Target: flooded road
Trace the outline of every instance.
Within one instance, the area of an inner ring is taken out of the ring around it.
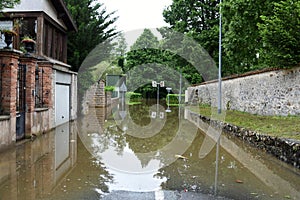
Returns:
[[[167,199],[300,199],[300,171],[280,161],[275,158],[223,133],[219,139],[215,137],[218,131],[200,121],[196,114],[184,109],[171,108],[171,112],[165,113],[165,107],[145,104],[130,106],[120,105],[113,108],[92,108],[86,111],[84,116],[73,122],[67,123],[42,136],[13,148],[0,153],[0,200],[15,199],[25,200],[42,199]]]

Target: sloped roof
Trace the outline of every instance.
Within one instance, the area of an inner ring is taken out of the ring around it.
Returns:
[[[77,27],[71,16],[71,15],[68,10],[63,0],[51,0],[52,3],[55,8],[59,14],[59,18],[60,18],[65,22],[68,29],[71,30],[77,31]]]

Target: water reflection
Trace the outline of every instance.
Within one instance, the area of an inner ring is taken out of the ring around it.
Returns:
[[[192,191],[235,199],[300,199],[300,174],[298,170],[240,141],[222,133],[219,142],[215,136],[218,131],[208,126],[194,113],[173,108],[171,113],[165,113],[164,124],[156,135],[146,131],[149,137],[139,137],[139,132],[143,135],[143,129],[133,130],[129,125],[134,122],[136,126],[143,127],[153,123],[152,112],[152,104],[126,107],[104,108],[90,109],[79,122],[73,122],[59,127],[50,133],[44,135],[31,142],[20,145],[16,148],[0,153],[0,199],[100,199],[108,193],[114,190],[135,191],[161,191],[158,189],[181,191]],[[131,120],[130,124],[125,122],[124,120]]]
[[[72,130],[73,123],[70,128],[70,123],[65,123],[57,128],[53,133],[46,134],[38,138],[34,141],[25,143],[17,146],[16,148],[1,152],[0,159],[0,193],[1,199],[37,199],[42,198],[52,193],[53,190],[62,179],[66,173],[72,169],[77,161],[76,132]]]
[[[36,140],[21,144],[14,148],[0,153],[0,199],[18,199],[22,200],[27,199],[93,199],[98,199],[109,191],[108,183],[112,182],[113,177],[106,169],[103,163],[93,157],[85,148],[80,140],[76,140],[78,135],[77,121],[62,124],[54,130],[46,134],[36,138]]]
[[[156,123],[153,113],[155,106],[147,105],[137,105],[121,109],[123,114],[116,108],[111,116],[106,114],[106,118],[101,118],[103,126],[90,126],[96,123],[91,121],[95,113],[99,116],[100,110],[93,111],[90,117],[83,120],[83,124],[89,122],[82,130],[83,138],[87,141],[83,144],[92,146],[91,153],[106,166],[108,171],[114,178],[113,183],[109,184],[110,190],[144,191],[155,190],[160,187],[167,190],[190,190],[198,192],[224,196],[235,199],[277,199],[288,197],[296,199],[300,198],[299,189],[299,172],[294,168],[292,173],[290,167],[263,153],[223,134],[218,141],[219,130],[213,128],[201,121],[197,115],[185,110],[185,119],[181,119],[183,111],[174,108],[171,113],[166,113],[166,119],[162,120],[164,126],[156,125],[157,129],[141,129]],[[193,134],[195,126],[198,132]],[[182,157],[175,157],[175,155],[182,155]]]
[[[228,189],[226,185],[228,175],[235,175],[235,181],[237,183],[245,183],[242,185],[247,185],[252,191],[245,194],[250,194],[260,196],[264,196],[264,199],[272,198],[273,196],[278,197],[292,197],[295,199],[300,199],[299,186],[300,180],[299,171],[283,163],[268,155],[266,155],[244,144],[242,146],[240,141],[230,139],[227,135],[224,134],[219,138],[214,137],[219,133],[214,128],[210,127],[199,118],[198,115],[188,110],[186,110],[185,116],[197,126],[207,136],[215,143],[217,143],[216,150],[216,158],[215,191],[219,187],[222,193],[226,193],[229,192],[223,189]],[[219,184],[217,183],[218,175],[219,153],[221,155],[220,168]],[[225,167],[235,173],[223,173]],[[228,164],[224,166],[228,156],[231,158]],[[201,159],[205,158],[202,153],[197,156]],[[255,179],[261,182],[260,184],[254,184]],[[235,193],[241,195],[245,193],[240,191]],[[248,173],[250,173],[253,178],[249,179]],[[222,149],[220,153],[219,152],[219,144]],[[209,156],[209,151],[205,155]],[[292,174],[289,170],[293,170]],[[240,176],[236,176],[237,173]],[[246,195],[245,198],[249,198]],[[201,146],[199,153],[202,148]],[[268,159],[267,161],[263,159]],[[262,191],[260,192],[255,191]]]
[[[196,133],[196,127],[186,120],[182,122],[178,119],[178,112],[165,114],[165,107],[154,105],[138,105],[125,108],[119,105],[118,109],[112,109],[114,113],[110,116],[104,115],[105,109],[91,109],[88,113],[81,121],[80,135],[81,139],[91,154],[105,164],[109,172],[114,175],[116,182],[110,186],[111,190],[119,188],[130,191],[150,191],[157,190],[166,179],[163,177],[154,177],[160,168],[170,164],[178,158],[174,156],[183,154],[194,138]],[[188,138],[186,132],[190,133]],[[128,178],[122,178],[131,176]]]

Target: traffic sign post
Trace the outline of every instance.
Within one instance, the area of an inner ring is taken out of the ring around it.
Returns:
[[[159,104],[159,91],[160,87],[164,87],[165,85],[164,81],[160,81],[159,83],[156,81],[152,81],[152,87],[157,87],[157,112],[159,109],[158,110]]]

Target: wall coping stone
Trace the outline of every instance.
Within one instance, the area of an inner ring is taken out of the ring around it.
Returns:
[[[37,112],[41,112],[48,111],[50,109],[48,108],[35,108],[34,111]]]
[[[259,70],[250,71],[242,74],[234,74],[229,76],[223,77],[222,76],[222,81],[224,81],[234,79],[250,76],[254,75],[261,74],[269,72],[274,72],[282,70],[292,70],[298,67],[293,67],[295,68],[282,69],[284,68],[267,68]],[[213,79],[215,80],[210,80],[203,82],[199,84],[195,84],[191,86],[194,87],[202,85],[206,85],[211,83],[215,83],[218,82],[218,79]]]
[[[23,52],[15,49],[0,49],[0,52],[8,52],[12,53],[23,54]]]

